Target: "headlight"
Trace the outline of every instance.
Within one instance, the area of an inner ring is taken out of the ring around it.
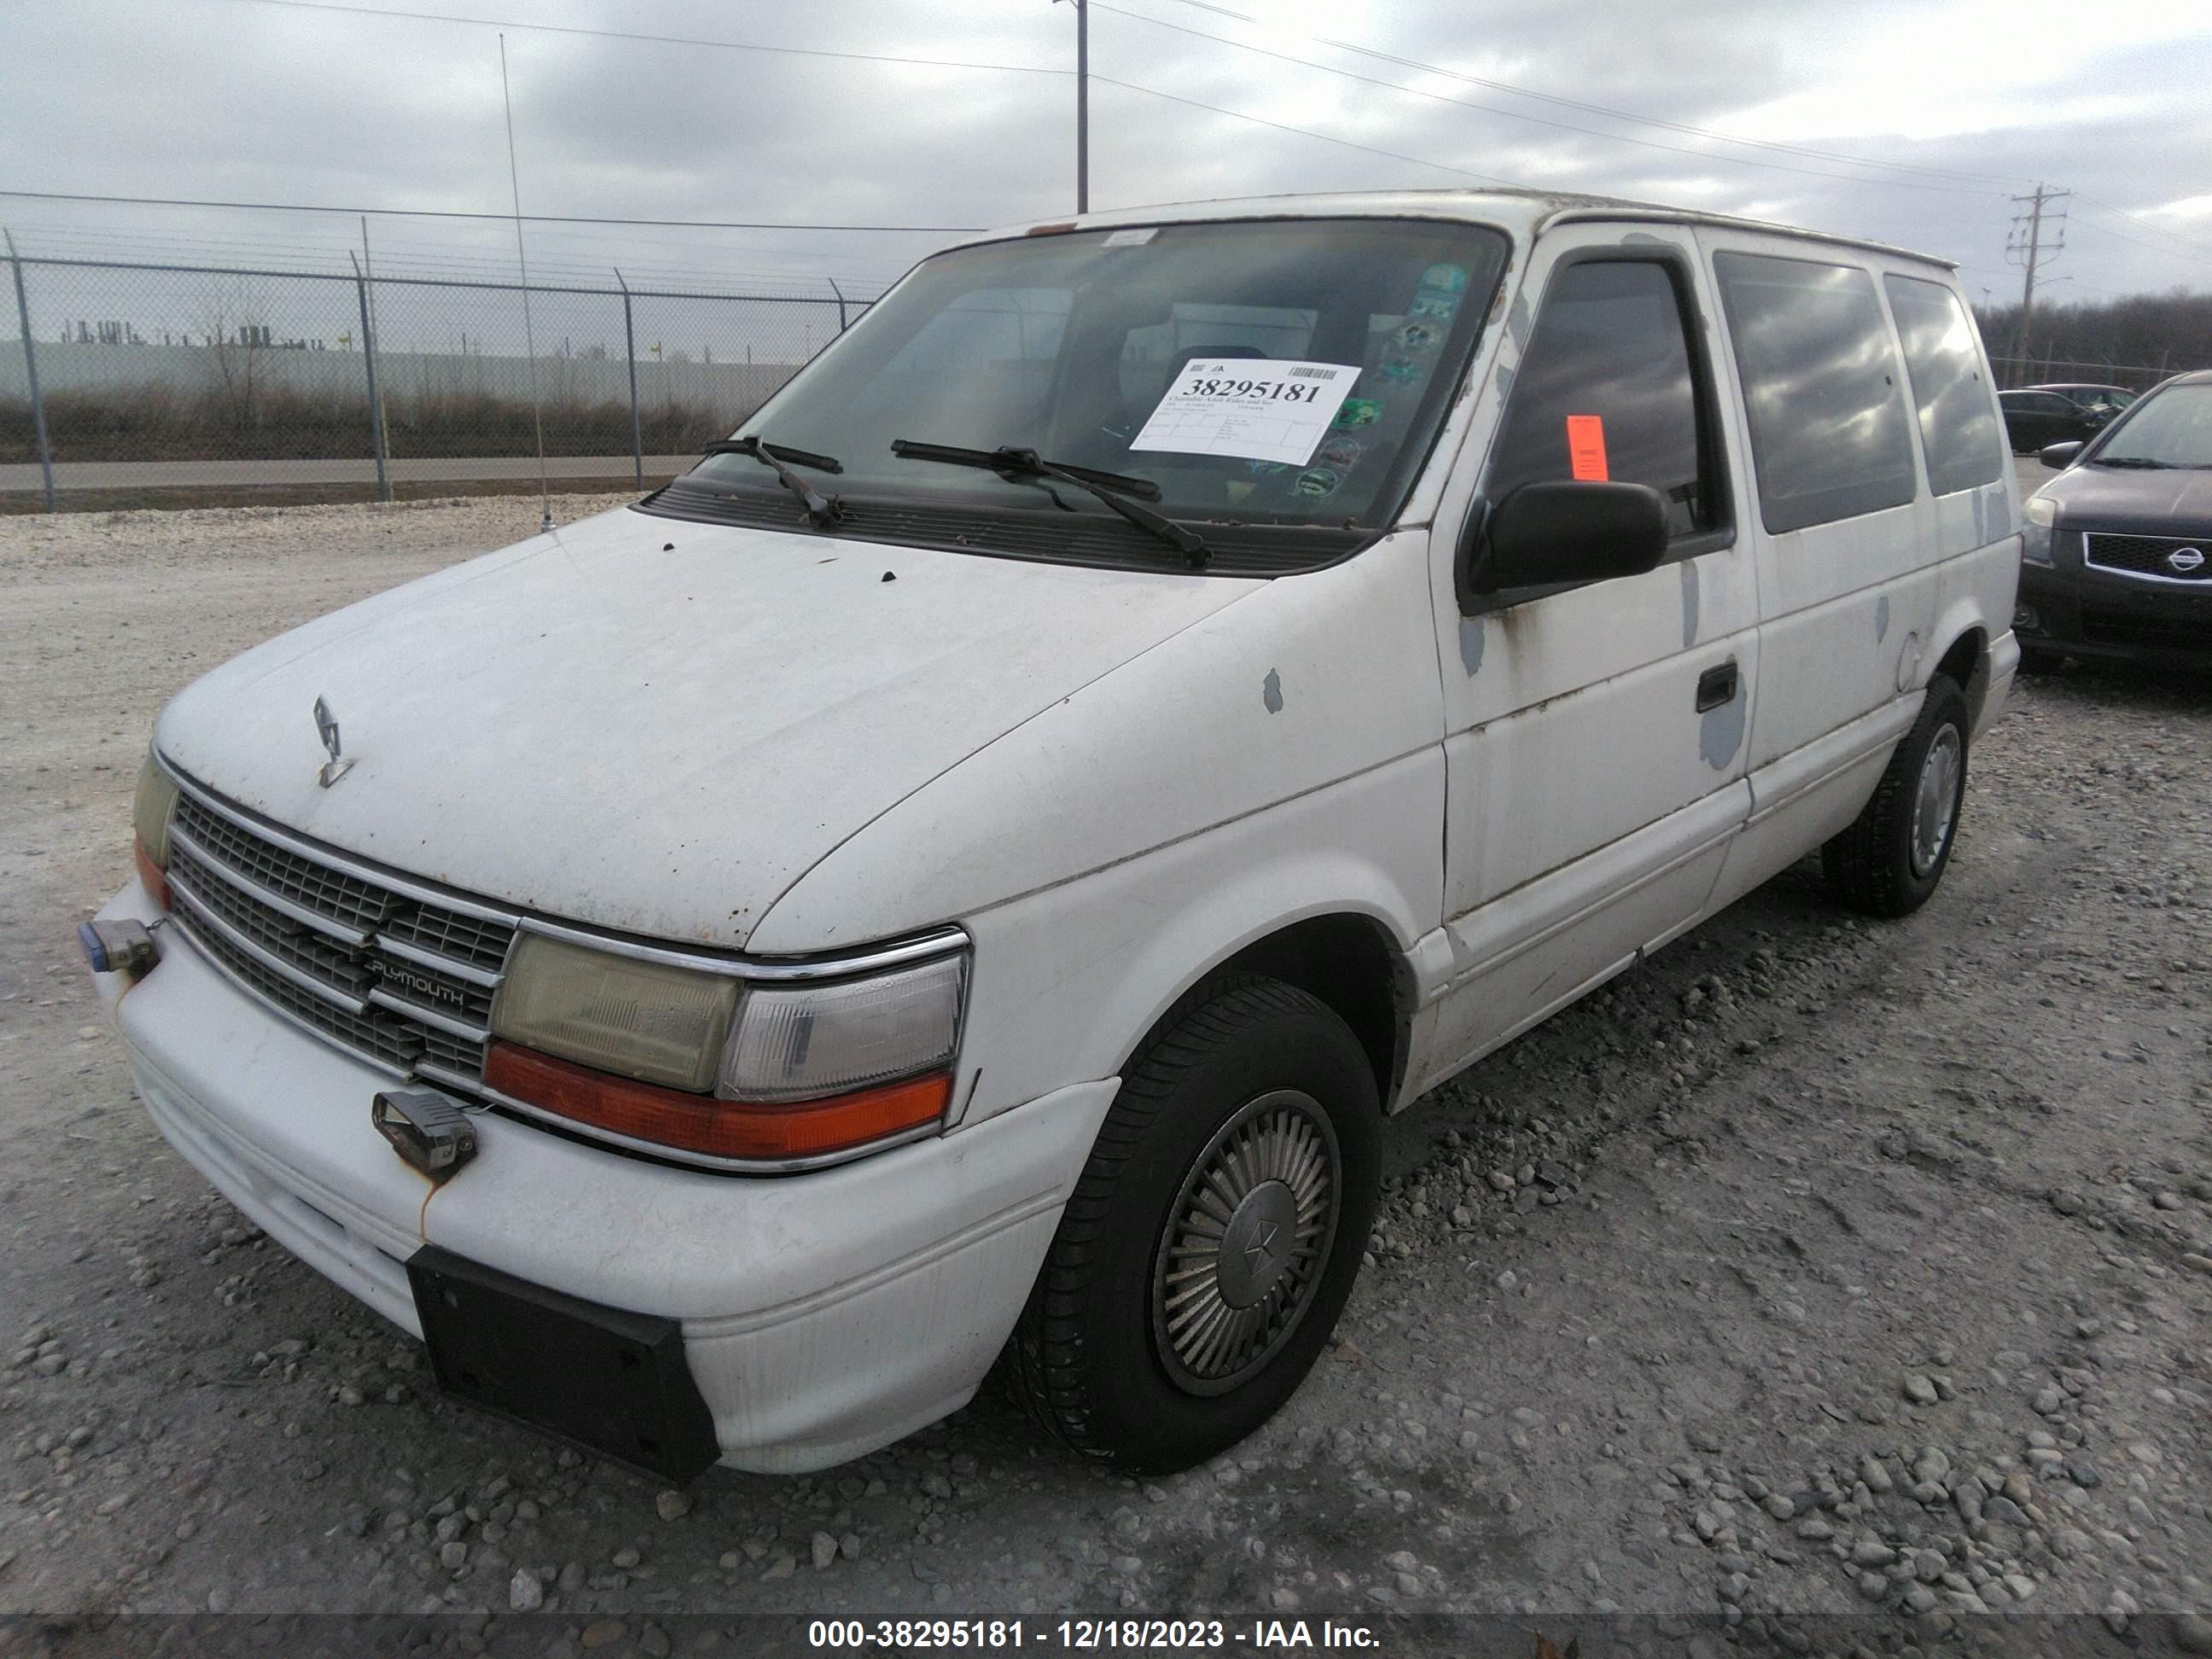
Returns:
[[[965,953],[830,983],[763,983],[679,965],[642,960],[527,931],[520,936],[491,1012],[485,1085],[512,1101],[627,1139],[728,1160],[792,1164],[843,1155],[940,1121],[948,1106],[966,975]]]
[[[2024,504],[2023,562],[2047,568],[2053,565],[2053,526],[2057,514],[2057,502],[2042,495],[2031,496]]]
[[[725,1097],[754,1102],[784,1102],[837,1094],[942,1067],[951,1061],[957,1040],[966,958],[954,956],[864,979],[817,986],[757,986],[748,990],[717,1090]]]
[[[166,869],[168,863],[169,830],[179,793],[178,787],[149,753],[137,780],[133,810],[133,825],[137,842],[148,860],[157,868]]]
[[[741,988],[733,979],[589,948],[529,932],[520,938],[491,1012],[490,1027],[497,1036],[589,1066],[681,1090],[702,1092],[713,1086]]]

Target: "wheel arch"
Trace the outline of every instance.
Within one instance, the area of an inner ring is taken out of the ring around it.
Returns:
[[[1191,994],[1223,973],[1249,972],[1279,981],[1310,994],[1345,1020],[1370,1060],[1379,1097],[1387,1109],[1402,1083],[1408,1060],[1416,992],[1411,963],[1383,921],[1365,912],[1340,908],[1289,921],[1222,955],[1194,972],[1122,1060],[1122,1073],[1177,1019]]]
[[[1949,622],[1937,637],[1952,636],[1936,661],[1932,672],[1948,677],[1960,686],[1967,702],[1970,731],[1978,726],[1990,685],[1990,649],[1988,631],[1978,620],[1969,623]]]

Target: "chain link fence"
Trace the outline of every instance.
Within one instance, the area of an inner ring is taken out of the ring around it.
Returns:
[[[51,511],[58,490],[201,483],[368,483],[388,500],[394,481],[535,477],[538,428],[553,475],[642,482],[680,469],[704,442],[727,434],[866,307],[839,297],[632,289],[617,271],[607,288],[535,283],[518,283],[378,274],[356,263],[353,274],[22,255],[6,248],[12,290],[0,305],[0,491],[42,490]]]
[[[2115,386],[2140,394],[2170,375],[2207,365],[2212,358],[2192,358],[2149,365],[2041,357],[1993,356],[1990,362],[2000,388],[2008,390],[2037,386],[2071,384]]]

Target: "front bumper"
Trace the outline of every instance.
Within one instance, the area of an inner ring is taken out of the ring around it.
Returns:
[[[112,1012],[142,1097],[167,1139],[244,1212],[296,1255],[414,1335],[422,1332],[404,1263],[425,1244],[574,1297],[680,1322],[688,1366],[712,1414],[723,1462],[744,1469],[782,1473],[830,1467],[887,1443],[956,1409],[972,1395],[1010,1333],[1118,1084],[1111,1079],[1064,1089],[968,1128],[814,1174],[747,1178],[672,1167],[591,1146],[487,1112],[477,1116],[478,1156],[447,1184],[435,1188],[398,1158],[370,1124],[369,1100],[392,1079],[277,1018],[224,977],[173,928],[160,928],[163,961],[135,984],[117,973],[94,975]],[[135,880],[100,911],[101,919],[155,920],[159,907]]]
[[[2197,668],[2212,668],[2212,593],[2102,574],[2085,567],[2047,567],[2022,563],[2019,597],[2023,613],[2033,612],[2033,626],[2027,626],[2025,614],[2014,624],[2023,647],[2051,654]]]

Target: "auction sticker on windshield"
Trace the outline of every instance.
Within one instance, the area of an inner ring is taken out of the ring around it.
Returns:
[[[1133,450],[1166,451],[1273,461],[1302,466],[1308,463],[1360,372],[1357,366],[1298,361],[1253,359],[1197,360],[1187,363],[1130,446]]]

